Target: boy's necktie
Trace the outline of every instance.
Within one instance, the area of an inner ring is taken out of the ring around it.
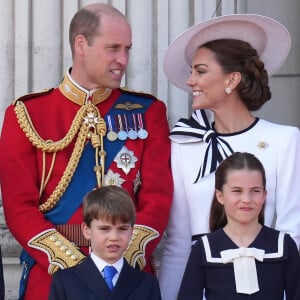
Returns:
[[[116,268],[112,266],[105,266],[103,270],[104,272],[104,279],[106,282],[110,290],[112,290],[114,286],[112,280],[114,276],[117,272]]]

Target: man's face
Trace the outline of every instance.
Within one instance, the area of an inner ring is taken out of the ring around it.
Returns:
[[[102,88],[108,88],[113,89],[119,87],[127,65],[129,57],[129,52],[132,42],[131,29],[126,20],[118,16],[102,15],[99,33],[94,39],[90,46],[86,40],[85,41],[81,56],[81,64],[79,70],[77,70],[77,79],[79,83],[87,89]]]

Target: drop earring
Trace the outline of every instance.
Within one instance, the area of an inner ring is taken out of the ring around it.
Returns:
[[[231,92],[231,90],[228,86],[225,90],[225,92],[229,95]]]

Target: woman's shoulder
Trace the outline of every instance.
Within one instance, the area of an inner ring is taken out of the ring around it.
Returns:
[[[259,119],[259,121],[257,124],[257,126],[261,127],[265,130],[267,130],[279,133],[281,132],[293,134],[299,134],[299,128],[295,126],[288,125],[276,123],[263,119]]]

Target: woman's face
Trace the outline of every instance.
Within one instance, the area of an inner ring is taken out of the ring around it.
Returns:
[[[191,69],[191,74],[187,82],[188,85],[192,88],[193,92],[193,98],[192,109],[212,109],[217,108],[221,105],[224,105],[224,99],[229,96],[225,93],[225,88],[228,87],[229,82],[230,74],[224,74],[222,69],[216,60],[214,53],[210,50],[205,48],[199,48],[196,53],[193,59]]]

